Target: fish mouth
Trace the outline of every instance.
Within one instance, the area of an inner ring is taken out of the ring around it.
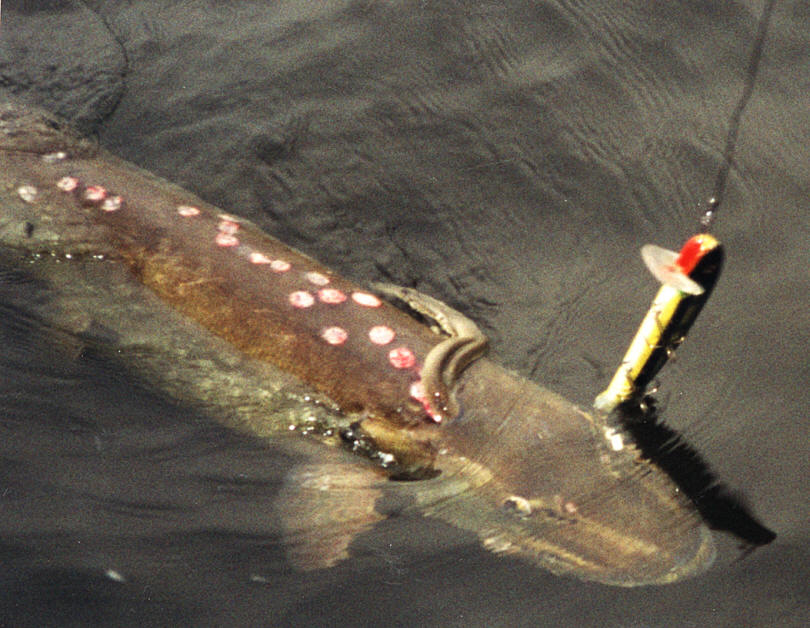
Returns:
[[[443,495],[421,506],[424,514],[446,521],[459,528],[474,532],[485,549],[497,554],[522,559],[558,575],[567,575],[608,585],[627,587],[668,584],[704,573],[712,564],[717,554],[711,532],[694,511],[679,500],[663,499],[652,491],[638,499],[638,487],[632,487],[635,501],[615,500],[593,500],[574,507],[571,502],[532,500],[515,505],[515,496],[504,497],[494,480],[477,486],[467,484],[462,488],[460,479],[437,478],[425,482],[457,484],[456,489],[445,486],[435,490]],[[623,508],[612,508],[623,501]]]
[[[609,585],[628,587],[668,584],[701,574],[709,568],[715,559],[716,551],[711,533],[706,526],[700,524],[686,533],[675,534],[670,532],[666,539],[639,538],[636,534],[625,534],[598,523],[578,521],[553,530],[545,525],[542,535],[516,531],[509,527],[490,530],[481,535],[482,546],[496,553],[514,556],[531,561],[558,575],[568,575]]]

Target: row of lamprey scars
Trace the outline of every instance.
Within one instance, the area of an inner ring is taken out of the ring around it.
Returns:
[[[434,321],[441,331],[449,335],[431,349],[425,358],[422,370],[422,382],[427,410],[436,422],[457,417],[461,410],[452,390],[458,377],[471,362],[485,354],[488,347],[488,340],[475,323],[457,311],[440,301],[411,288],[382,283],[374,283],[372,287],[386,297],[400,300],[414,311]]]
[[[645,245],[641,251],[644,262],[652,273],[663,285],[659,290],[608,387],[595,398],[594,407],[608,414],[623,402],[642,397],[648,385],[682,341],[711,293],[722,267],[723,257],[722,245],[713,237],[705,232],[689,238],[678,253],[653,245]]]

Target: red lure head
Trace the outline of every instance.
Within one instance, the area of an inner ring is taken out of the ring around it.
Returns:
[[[702,233],[692,237],[683,245],[675,262],[677,266],[684,274],[689,275],[706,253],[713,249],[718,245],[718,241],[712,236],[706,233]]]

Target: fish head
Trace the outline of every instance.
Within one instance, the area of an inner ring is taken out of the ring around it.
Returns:
[[[564,399],[492,363],[480,361],[461,380],[457,393],[464,410],[461,416],[443,426],[435,464],[438,475],[413,487],[424,513],[476,533],[484,547],[496,553],[519,556],[554,572],[615,585],[630,586],[668,583],[702,572],[712,563],[715,553],[712,537],[690,500],[662,470],[643,458],[630,439],[599,414],[583,411]]]

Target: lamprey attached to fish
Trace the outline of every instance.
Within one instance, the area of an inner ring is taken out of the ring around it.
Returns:
[[[460,410],[452,389],[459,375],[470,363],[485,354],[488,344],[487,339],[475,324],[470,320],[438,300],[409,288],[374,282],[373,287],[379,292],[387,296],[401,300],[417,312],[435,321],[439,328],[449,336],[431,349],[425,358],[422,373],[423,389],[426,409],[433,419],[439,421],[443,416],[456,417]]]
[[[436,518],[475,536],[491,552],[523,558],[554,572],[622,586],[672,582],[704,571],[715,557],[711,535],[691,503],[665,473],[642,456],[627,436],[609,425],[603,411],[584,410],[482,356],[487,342],[473,323],[440,302],[408,289],[384,289],[438,324],[442,334],[384,300],[378,291],[355,285],[309,257],[282,244],[236,214],[219,210],[196,196],[103,151],[42,111],[9,101],[0,106],[0,239],[5,264],[13,263],[43,286],[43,294],[26,305],[51,328],[114,349],[115,354],[155,387],[217,419],[289,448],[291,465],[272,515],[288,544],[290,563],[303,568],[329,567],[351,555],[353,539],[392,511]]]

